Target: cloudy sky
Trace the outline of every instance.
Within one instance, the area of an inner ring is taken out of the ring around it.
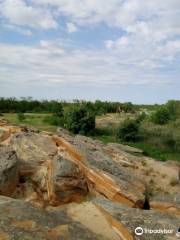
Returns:
[[[147,103],[164,102],[169,99],[180,99],[180,0],[153,0],[149,1],[141,0],[0,0],[0,97],[16,96],[14,97],[31,96],[35,98],[64,99],[82,99],[95,100],[93,99],[128,101],[139,103]]]

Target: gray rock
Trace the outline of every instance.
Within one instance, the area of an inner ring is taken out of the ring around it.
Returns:
[[[28,203],[22,201],[0,196],[0,239],[11,240],[59,240],[59,239],[66,240],[79,240],[77,239],[86,240],[101,240],[103,237],[95,233],[94,233],[79,222],[71,219],[67,213],[66,206],[64,206],[59,209],[48,211],[44,209],[39,209]]]
[[[52,184],[54,187],[54,191],[59,200],[59,201],[66,202],[74,201],[87,193],[87,185],[85,176],[79,168],[77,164],[58,155],[53,159],[52,164]]]
[[[132,236],[132,238],[126,238],[129,239],[133,239],[140,240],[138,239],[147,240],[165,240],[176,239],[176,233],[179,227],[180,217],[178,216],[165,213],[159,211],[151,210],[143,210],[132,208],[130,208],[118,203],[114,203],[106,199],[97,199],[93,202],[98,206],[104,211],[105,211],[105,215],[109,216],[117,221],[116,223],[116,227],[118,227],[118,223],[119,224],[119,228],[118,229],[121,231],[123,225],[125,231],[122,233],[126,234],[130,234],[127,236]],[[161,229],[162,230],[166,229],[167,230],[172,230],[172,233],[165,234],[163,233],[147,233],[146,234],[145,229],[157,230]],[[137,236],[135,233],[135,228],[139,227],[143,228],[144,232],[141,236]]]
[[[89,169],[92,169],[97,172],[105,174],[106,176],[116,183],[117,190],[117,195],[121,195],[120,198],[122,197],[132,202],[132,204],[136,204],[140,200],[142,203],[144,200],[144,196],[143,194],[145,189],[144,186],[143,182],[138,179],[138,177],[131,173],[130,174],[128,170],[122,169],[122,168],[117,162],[113,161],[113,160],[110,155],[108,155],[104,149],[104,145],[102,144],[98,144],[98,141],[95,141],[89,138],[80,136],[76,136],[74,139],[73,145],[77,151],[81,153],[84,157],[84,161]],[[104,189],[106,186],[106,180],[104,180]],[[115,194],[113,198],[116,198]],[[106,195],[105,193],[102,194]]]
[[[0,149],[0,194],[10,196],[13,192],[18,182],[19,167],[19,163],[15,152],[10,148],[5,146],[1,146]]]
[[[23,133],[18,133],[13,136],[12,135],[11,144],[13,148],[16,152],[18,157],[21,161],[23,164],[28,165],[32,167],[43,164],[45,161],[51,158],[57,153],[57,149],[54,143],[51,139],[50,137],[42,136],[39,134],[31,132],[26,132],[28,133],[21,132]]]

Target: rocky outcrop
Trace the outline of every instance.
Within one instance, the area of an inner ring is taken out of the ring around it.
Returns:
[[[77,220],[73,220],[69,215],[67,211],[67,207],[65,206],[58,209],[49,211],[44,209],[40,209],[30,204],[23,201],[4,197],[0,196],[0,239],[3,240],[26,240],[24,239],[33,240],[51,240],[68,239],[75,240],[79,239],[84,240],[102,240],[102,235],[95,233],[82,224]],[[111,238],[103,237],[103,239],[107,240]]]
[[[108,220],[116,229],[122,239],[129,239],[127,240],[134,239],[138,240],[140,239],[144,240],[155,239],[159,240],[172,239],[176,239],[176,233],[179,227],[179,223],[180,217],[171,215],[157,211],[152,210],[148,211],[126,207],[122,204],[114,203],[104,199],[95,199],[94,204],[101,210],[104,215]],[[135,229],[140,226],[143,230],[143,234],[140,236],[135,235]],[[169,231],[164,233],[162,232],[164,229]],[[150,231],[147,230],[152,230]]]
[[[76,136],[71,142],[71,146],[63,139],[55,138],[57,144],[61,145],[63,144],[67,151],[71,149],[69,152],[69,158],[73,159],[78,162],[83,169],[87,176],[89,184],[89,188],[92,192],[94,190],[97,192],[102,194],[108,198],[119,202],[123,202],[131,206],[138,206],[137,202],[143,202],[144,198],[143,194],[145,190],[143,183],[139,180],[137,176],[128,173],[128,171],[121,169],[119,165],[104,151],[102,144],[89,138],[81,136]],[[78,156],[73,153],[73,147],[79,154]]]
[[[22,132],[16,134],[12,136],[11,141],[11,145],[16,152],[18,157],[22,163],[21,165],[22,165],[26,166],[30,168],[36,168],[36,167],[41,165],[53,157],[57,153],[57,149],[50,137],[46,136],[43,136],[39,134],[30,132]]]
[[[51,164],[51,168],[48,186],[49,184],[49,191],[51,202],[54,205],[58,205],[61,203],[77,201],[80,201],[82,197],[86,195],[88,191],[86,177],[82,171],[80,169],[77,163],[74,163],[74,162],[64,158],[62,156],[58,155],[53,160]]]
[[[158,194],[152,197],[151,200],[151,206],[153,209],[157,209],[163,212],[167,212],[174,213],[174,215],[179,215],[180,217],[180,193],[177,193],[173,194]]]
[[[13,126],[0,123],[0,130],[2,134],[0,150],[0,195],[10,196],[11,198],[0,196],[0,239],[58,239],[111,239],[115,240],[148,239],[174,239],[175,231],[178,226],[180,216],[179,212],[180,204],[178,191],[179,187],[178,183],[172,186],[171,181],[172,176],[178,175],[178,166],[171,162],[163,163],[142,156],[140,151],[117,144],[111,144],[105,145],[99,141],[79,135],[73,136],[63,129],[59,129],[57,134],[45,132],[40,132],[25,126]],[[139,225],[144,229],[165,228],[173,229],[173,234],[155,235],[144,234],[139,239],[134,231]]]
[[[15,152],[9,147],[3,146],[4,147],[0,147],[0,193],[1,195],[10,196],[14,191],[16,187],[19,180],[19,163]]]
[[[1,196],[0,199],[0,221],[1,225],[0,232],[0,239],[11,240],[18,239],[16,240],[26,239],[30,240],[35,239],[42,240],[46,239],[51,240],[67,239],[74,240],[78,239],[85,240],[133,240],[147,240],[151,239],[160,240],[165,240],[176,239],[176,233],[179,226],[179,217],[159,212],[153,210],[147,211],[138,209],[130,208],[124,205],[107,200],[108,199],[97,198],[93,200],[79,204],[71,203],[60,207],[44,209],[38,208],[31,204],[23,201]],[[140,226],[144,232],[140,237],[135,234],[135,229]],[[158,231],[166,229],[169,233],[158,233]]]

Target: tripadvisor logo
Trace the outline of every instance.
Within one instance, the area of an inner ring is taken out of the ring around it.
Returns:
[[[135,229],[135,233],[138,237],[139,236],[143,234],[171,234],[173,233],[173,229],[152,229],[144,228],[144,229],[141,227],[136,227]]]
[[[135,230],[135,234],[139,236],[143,234],[143,229],[141,227],[137,227]]]

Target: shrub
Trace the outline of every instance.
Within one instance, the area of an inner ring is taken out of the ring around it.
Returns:
[[[52,109],[53,115],[61,118],[62,116],[63,118],[63,107],[61,103],[55,102],[53,105]]]
[[[46,123],[51,124],[49,125],[60,126],[64,126],[64,118],[62,117],[57,116],[59,115],[51,115],[53,116],[49,116],[45,117],[43,121]]]
[[[85,107],[83,106],[77,106],[70,109],[69,110],[65,115],[65,127],[70,131],[75,134],[83,134],[87,135],[87,134],[92,132],[95,128],[95,115]]]
[[[143,122],[146,118],[147,117],[145,113],[144,112],[142,113],[137,117],[136,121],[139,123]]]
[[[26,118],[24,114],[24,113],[21,112],[17,114],[17,117],[20,122],[25,120]]]
[[[127,113],[131,113],[135,111],[134,105],[130,102],[126,102],[128,103],[123,103],[121,106],[122,109]]]
[[[156,124],[161,124],[159,125],[167,124],[170,119],[170,114],[167,108],[163,107],[160,108],[154,112],[151,116],[152,123],[153,122]]]
[[[166,105],[167,108],[171,116],[171,118],[175,120],[176,118],[180,116],[180,101],[172,100],[171,100],[167,102]]]
[[[126,120],[120,125],[118,130],[117,133],[117,137],[121,140],[127,142],[134,142],[138,140],[139,138],[139,124],[136,120],[132,120],[128,119]]]

